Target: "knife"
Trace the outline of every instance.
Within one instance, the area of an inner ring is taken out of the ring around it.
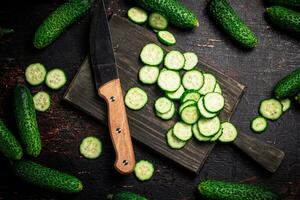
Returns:
[[[127,174],[133,171],[135,164],[135,157],[130,134],[126,111],[124,104],[121,85],[119,77],[115,58],[110,35],[110,32],[106,15],[105,6],[103,0],[97,0],[95,4],[91,21],[89,42],[90,48],[90,57],[91,65],[94,77],[94,80],[98,95],[106,101],[108,109],[108,123],[110,134],[116,155],[116,159],[114,165],[117,171],[123,174]]]

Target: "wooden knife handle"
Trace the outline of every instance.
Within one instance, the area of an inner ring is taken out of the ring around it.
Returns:
[[[269,171],[273,173],[277,170],[282,161],[284,157],[285,153],[272,145],[268,144],[267,144],[254,137],[251,137],[245,134],[239,134],[237,138],[234,142],[235,145],[245,153]]]
[[[119,79],[115,79],[108,82],[100,87],[98,90],[99,95],[104,98],[107,103],[108,107],[108,124],[112,141],[116,154],[115,168],[122,174],[126,174],[130,173],[134,170],[135,164],[135,157],[131,139],[129,127],[127,118],[126,111],[123,99],[121,84]]]

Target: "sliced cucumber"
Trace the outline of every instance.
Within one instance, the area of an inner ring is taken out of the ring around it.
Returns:
[[[161,113],[162,114],[166,113],[171,110],[172,104],[172,103],[168,98],[164,97],[159,97],[161,98],[158,98],[155,102],[154,106],[157,112]]]
[[[193,124],[197,122],[200,116],[199,112],[198,111],[197,105],[195,104],[193,105],[187,106],[181,110],[183,111],[180,112],[180,116],[183,122],[185,122],[187,124]]]
[[[127,13],[129,19],[133,22],[139,24],[143,24],[147,21],[148,17],[147,12],[141,8],[137,7],[133,7],[129,9]]]
[[[59,69],[52,69],[47,73],[45,82],[48,87],[52,89],[57,90],[61,88],[66,84],[67,80],[66,74],[65,74],[63,70]]]
[[[232,123],[228,122],[224,122],[221,124],[222,134],[219,138],[218,140],[222,142],[231,142],[235,140],[237,136],[238,133],[235,127]]]
[[[152,43],[145,45],[142,50],[140,54],[140,58],[143,63],[147,65],[155,66],[161,64],[163,60],[164,54],[162,48],[157,45],[153,43]]]
[[[211,143],[212,142],[217,141],[222,134],[222,128],[220,128],[220,129],[217,134],[216,134],[210,138]]]
[[[148,24],[149,22],[150,27],[156,30],[163,30],[167,28],[168,26],[168,19],[164,16],[158,13],[154,12],[155,13],[151,13],[149,17]]]
[[[204,78],[204,83],[202,87],[199,91],[200,94],[203,95],[207,94],[208,93],[213,92],[216,85],[216,79],[213,75],[206,73],[203,74]]]
[[[135,172],[135,176],[141,181],[143,181],[150,180],[152,177],[154,173],[154,167],[152,163],[146,160],[140,160],[140,161],[136,163],[134,171]]]
[[[157,34],[157,36],[159,40],[162,44],[164,44],[168,46],[174,45],[176,44],[176,40],[173,34],[168,31],[159,31]]]
[[[266,119],[264,117],[258,116],[254,118],[253,118],[251,122],[251,127],[252,131],[257,132],[255,133],[260,133],[264,132],[267,128],[268,127],[268,123]]]
[[[223,109],[225,102],[224,98],[221,94],[217,93],[209,93],[205,95],[203,99],[204,106],[206,110],[212,113],[214,113],[218,112]]]
[[[282,103],[282,108],[283,112],[285,112],[290,108],[291,104],[291,100],[287,98],[288,99],[284,99],[280,100],[281,105]]]
[[[51,103],[51,99],[48,93],[44,92],[45,91],[41,91],[37,93],[33,96],[33,98],[34,106],[37,111],[43,112],[47,111],[50,107]]]
[[[181,85],[180,86],[175,92],[167,92],[165,93],[167,97],[173,100],[179,100],[182,96],[185,91],[184,87]]]
[[[174,136],[180,140],[185,141],[189,140],[192,136],[192,126],[183,122],[176,122],[176,123],[173,128],[173,130]]]
[[[125,105],[129,108],[133,110],[139,110],[143,108],[146,104],[148,100],[148,97],[146,92],[138,87],[132,87],[134,88],[130,88],[126,93],[125,98]]]
[[[197,103],[198,108],[201,115],[202,116],[205,118],[207,118],[207,119],[215,117],[217,114],[218,113],[211,113],[205,109],[207,108],[204,107],[203,98],[202,96]]]
[[[193,100],[187,100],[187,101],[180,105],[179,109],[179,113],[181,113],[184,108],[191,105],[196,105],[196,102]]]
[[[219,84],[220,83],[216,83],[216,85],[214,91],[216,93],[222,94],[223,93],[221,88]]]
[[[47,72],[44,66],[40,63],[33,63],[28,66],[25,71],[25,76],[26,80],[30,85],[35,86],[40,84],[44,82]]]
[[[173,149],[179,149],[183,148],[186,144],[186,141],[179,140],[178,138],[174,136],[172,127],[171,129],[168,130],[166,138],[167,138],[167,142],[168,146],[172,148]]]
[[[80,153],[86,158],[91,159],[95,159],[99,157],[101,155],[102,151],[102,144],[100,140],[96,137],[92,136],[87,136],[89,137],[84,138],[81,143],[80,146]]]
[[[210,137],[211,136],[216,135],[219,130],[221,126],[221,124],[218,116],[215,117],[210,119],[200,118],[198,121],[198,128],[200,133],[204,136]]]
[[[166,113],[162,114],[163,113],[156,112],[156,115],[162,119],[165,120],[169,120],[175,115],[176,111],[175,105],[172,101],[172,105],[171,110]]]
[[[204,77],[202,73],[200,71],[196,70],[186,71],[182,79],[182,83],[185,88],[185,89],[190,90],[199,90],[203,85],[204,81]]]
[[[275,120],[279,119],[283,112],[282,105],[278,100],[274,99],[267,99],[262,101],[261,102],[259,108],[259,113],[264,117],[267,119],[271,120]]]
[[[185,64],[183,68],[185,70],[191,70],[195,68],[198,63],[198,58],[196,54],[192,52],[187,52],[183,54],[185,58]]]
[[[198,102],[198,100],[199,100],[201,96],[199,92],[194,90],[186,90],[182,96],[181,101],[181,103],[183,103],[189,100],[195,100],[193,101]]]
[[[197,123],[195,123],[192,127],[192,131],[194,136],[197,140],[201,142],[206,141],[210,141],[211,137],[208,137],[204,136],[199,132]]]
[[[163,70],[165,71],[161,71],[158,78],[158,86],[163,90],[169,92],[173,92],[177,90],[180,87],[181,83],[181,79],[179,73],[175,71],[169,70]]]
[[[155,66],[146,66],[148,65],[144,66],[139,70],[139,79],[142,83],[147,84],[152,84],[156,83],[157,80],[159,75],[159,68]]]
[[[179,70],[183,68],[185,62],[185,58],[184,58],[183,54],[178,51],[174,50],[173,50],[169,52],[168,52],[165,57],[164,60],[164,66],[169,69],[172,70]]]

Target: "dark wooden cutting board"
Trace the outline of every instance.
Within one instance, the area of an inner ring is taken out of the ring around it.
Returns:
[[[207,157],[216,143],[200,143],[193,139],[189,141],[187,145],[182,150],[172,150],[167,146],[165,138],[166,131],[173,125],[178,118],[176,117],[169,121],[163,121],[156,117],[153,111],[153,104],[156,99],[164,94],[155,86],[146,86],[138,82],[137,75],[139,69],[142,65],[139,59],[139,54],[143,46],[149,43],[156,43],[163,47],[167,52],[174,47],[165,47],[158,42],[154,33],[144,27],[136,25],[124,18],[114,15],[110,21],[110,29],[121,81],[124,94],[130,87],[137,86],[142,87],[148,94],[149,100],[146,106],[141,111],[134,111],[127,109],[128,119],[132,137],[136,140],[144,144],[159,153],[167,157],[190,171],[197,173],[204,163]],[[95,89],[88,59],[85,59],[76,75],[65,94],[64,99],[98,120],[102,123],[106,125],[106,104],[97,94]],[[198,66],[199,69],[213,74],[219,82],[223,90],[226,101],[224,110],[221,114],[221,120],[229,120],[245,90],[245,86],[239,83],[228,76],[218,71],[214,68],[200,59]],[[188,52],[188,49],[182,49],[177,46],[173,48]]]

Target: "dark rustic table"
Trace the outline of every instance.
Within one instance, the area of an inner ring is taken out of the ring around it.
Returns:
[[[252,135],[285,151],[286,156],[278,171],[274,174],[269,173],[231,145],[225,144],[217,144],[200,173],[196,176],[175,165],[166,159],[137,143],[134,144],[137,159],[147,159],[154,163],[156,170],[155,174],[151,181],[140,183],[133,175],[127,176],[121,176],[113,169],[114,153],[107,128],[61,100],[66,88],[56,92],[50,91],[44,86],[32,88],[33,93],[43,89],[52,94],[52,106],[50,111],[45,113],[38,113],[38,122],[42,134],[43,148],[42,154],[36,161],[45,165],[71,173],[82,179],[84,183],[84,191],[77,195],[63,195],[28,185],[13,176],[10,171],[10,164],[4,157],[0,156],[0,199],[104,199],[109,193],[122,190],[135,191],[156,200],[179,200],[196,199],[195,191],[198,181],[209,178],[241,182],[262,184],[280,192],[285,199],[300,199],[300,125],[299,121],[300,109],[295,105],[281,118],[277,122],[271,123],[267,132],[260,135],[255,135],[249,131],[249,120],[256,115],[259,101],[264,98],[271,97],[272,87],[281,77],[300,66],[300,41],[270,27],[264,18],[263,13],[266,6],[262,0],[249,1],[235,0],[230,1],[240,15],[258,36],[260,40],[259,46],[252,51],[244,51],[238,47],[212,23],[207,14],[206,8],[207,0],[185,0],[185,4],[196,12],[200,21],[200,27],[193,31],[181,31],[170,27],[171,31],[175,33],[178,43],[186,48],[196,52],[205,60],[212,65],[219,66],[219,70],[230,75],[237,80],[248,86],[247,90],[233,118],[233,122],[237,125],[239,131]],[[24,83],[24,70],[27,65],[34,62],[44,63],[48,68],[59,67],[65,69],[70,81],[87,53],[89,17],[87,16],[70,28],[51,46],[44,50],[39,51],[34,49],[32,45],[32,37],[35,30],[45,17],[60,4],[62,0],[52,1],[12,1],[8,4],[0,3],[0,25],[4,27],[11,27],[15,29],[15,33],[2,39],[0,45],[0,116],[5,120],[12,131],[16,132],[12,110],[11,99],[13,88],[18,83]],[[104,149],[101,158],[92,161],[84,159],[79,155],[78,148],[81,139],[88,135],[97,135],[103,140]],[[134,4],[129,0],[106,1],[109,16],[114,13],[124,16],[128,8]]]

